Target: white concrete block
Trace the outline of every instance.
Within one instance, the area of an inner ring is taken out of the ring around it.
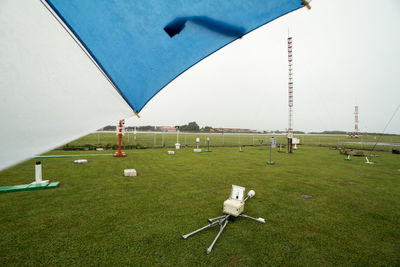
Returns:
[[[175,151],[168,151],[169,156],[170,155],[174,155],[175,153]]]
[[[197,148],[193,150],[194,152],[198,153],[202,152],[202,149]]]
[[[124,176],[137,176],[137,173],[135,169],[125,169],[124,172]]]
[[[84,159],[77,159],[79,160],[74,160],[74,163],[77,164],[84,164],[88,163],[88,160]]]

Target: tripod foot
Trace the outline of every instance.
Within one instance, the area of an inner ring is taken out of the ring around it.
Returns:
[[[264,223],[265,225],[265,219],[261,218],[258,218],[257,221],[261,222],[259,223]]]
[[[238,216],[251,219],[261,223],[265,224],[265,219],[258,217],[260,218],[256,218],[242,214],[241,214]]]

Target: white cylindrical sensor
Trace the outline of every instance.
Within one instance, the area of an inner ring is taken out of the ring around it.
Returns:
[[[40,161],[38,161],[37,163],[36,161],[35,170],[35,182],[37,183],[41,183],[42,181],[42,166]]]
[[[248,193],[248,197],[251,198],[255,196],[255,191],[254,190],[250,190]]]

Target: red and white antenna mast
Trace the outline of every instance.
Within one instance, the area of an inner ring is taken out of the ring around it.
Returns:
[[[359,123],[358,116],[359,112],[358,110],[358,106],[355,106],[354,119],[355,126],[354,130],[355,128],[355,134],[354,132],[355,137],[358,137],[359,132],[358,123]]]
[[[288,126],[288,133],[291,132],[293,132],[292,125],[292,117],[293,97],[293,86],[292,67],[292,62],[293,58],[292,51],[292,37],[288,37],[288,72],[289,70],[288,77],[288,105],[289,109]]]
[[[293,113],[292,115],[293,99],[293,87],[292,66],[292,62],[293,58],[292,51],[292,37],[288,36],[287,43],[288,41],[288,105],[289,109],[288,114],[288,127],[287,131],[288,137],[288,152],[292,154],[292,142],[293,132],[292,123],[292,119]]]

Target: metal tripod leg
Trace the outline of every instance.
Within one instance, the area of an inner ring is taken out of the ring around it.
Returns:
[[[212,250],[212,249],[222,232],[226,226],[228,222],[228,219],[229,215],[226,215],[224,219],[220,222],[223,222],[223,225],[220,226],[220,230],[219,232],[212,243],[207,249],[206,251],[208,255]]]
[[[212,223],[213,221],[222,219],[226,217],[226,215],[222,215],[222,216],[211,218],[207,219],[208,222]]]
[[[219,222],[220,221],[216,221],[214,222],[209,224],[192,232],[188,234],[184,235],[181,235],[183,239],[186,239],[192,235],[197,233],[201,231],[212,227],[217,225]]]
[[[265,223],[265,219],[261,218],[256,218],[242,214],[241,214],[238,216],[251,219],[261,223]]]

